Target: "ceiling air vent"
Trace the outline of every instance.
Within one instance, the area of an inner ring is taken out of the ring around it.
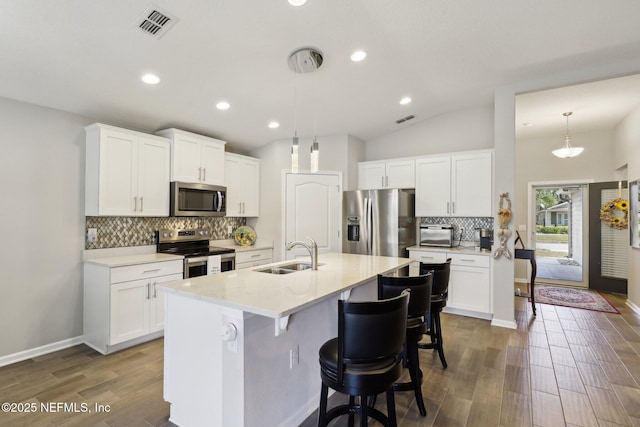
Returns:
[[[410,115],[403,118],[396,120],[396,123],[399,124],[404,122],[415,118],[415,116],[414,115]]]
[[[176,17],[164,11],[152,4],[141,14],[135,24],[144,32],[158,39],[160,39],[178,20]]]

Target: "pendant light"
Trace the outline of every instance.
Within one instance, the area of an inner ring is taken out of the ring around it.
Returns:
[[[572,115],[572,112],[566,112],[562,115],[566,117],[566,131],[564,143],[563,147],[552,151],[554,155],[560,158],[568,158],[575,157],[581,154],[584,149],[583,147],[573,147],[571,144],[571,138],[569,132],[569,116]]]
[[[294,71],[295,78],[294,79],[294,135],[292,140],[291,155],[291,173],[298,173],[298,158],[299,144],[299,140],[297,136],[297,72]]]
[[[288,66],[293,71],[297,81],[297,73],[308,73],[316,70],[323,64],[323,56],[317,49],[311,48],[301,48],[291,53],[288,59]],[[298,160],[299,140],[297,136],[297,86],[294,82],[294,135],[291,150],[291,167],[292,173],[298,173]],[[311,161],[310,169],[313,173],[318,171],[319,149],[319,144],[315,135],[313,141],[311,148],[311,153],[310,157]]]

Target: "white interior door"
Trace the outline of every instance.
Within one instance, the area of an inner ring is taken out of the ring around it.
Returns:
[[[311,237],[317,242],[319,253],[341,252],[340,224],[341,212],[341,173],[285,173],[285,203],[283,223],[284,236],[283,255],[282,259],[293,259],[299,257],[308,257],[310,253],[304,248],[298,246],[288,252],[285,247],[289,242],[296,241],[308,242],[307,237]]]

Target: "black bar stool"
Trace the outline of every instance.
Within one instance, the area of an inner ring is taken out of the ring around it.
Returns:
[[[444,355],[441,326],[440,313],[447,303],[451,260],[450,258],[443,263],[420,263],[420,275],[424,274],[430,271],[433,272],[433,279],[430,310],[429,329],[428,333],[432,343],[418,343],[418,347],[422,349],[437,349],[439,357],[444,368],[447,369],[447,363]]]
[[[354,302],[338,300],[338,337],[328,341],[320,347],[319,356],[322,384],[318,422],[318,426],[323,427],[332,419],[345,414],[349,415],[349,425],[353,426],[353,414],[360,414],[360,426],[367,427],[368,417],[372,417],[384,425],[397,426],[393,385],[402,374],[402,352],[406,329],[409,297],[409,290],[396,297],[380,301]],[[340,392],[349,395],[349,404],[336,407],[327,412],[328,387]],[[386,391],[387,401],[387,415],[367,405],[367,398]],[[355,402],[355,396],[359,396],[359,406]]]
[[[411,291],[409,303],[405,345],[405,362],[412,381],[394,384],[394,391],[404,391],[413,390],[419,411],[422,416],[427,416],[421,389],[422,375],[419,364],[418,343],[427,332],[425,316],[430,306],[433,275],[429,273],[418,276],[390,276],[378,275],[378,299],[386,299],[401,294],[405,288]]]

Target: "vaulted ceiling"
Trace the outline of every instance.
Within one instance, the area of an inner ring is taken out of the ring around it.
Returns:
[[[538,0],[529,2],[508,0],[401,0],[309,0],[303,6],[293,7],[285,0],[113,0],[0,1],[0,96],[84,115],[106,123],[150,131],[174,126],[227,140],[246,151],[274,140],[290,138],[296,128],[300,137],[349,133],[365,141],[449,111],[493,103],[494,88],[511,83],[640,56],[640,2],[629,0],[606,2],[599,0]],[[322,66],[314,73],[296,74],[287,67],[287,58],[296,49],[309,46],[319,49],[325,58]],[[172,16],[174,25],[158,39],[141,30],[137,23],[149,5]],[[536,115],[523,120],[540,122],[541,115],[556,119],[563,128],[562,111],[572,110],[579,121],[578,106],[552,104],[546,98]],[[148,71],[157,74],[162,81],[154,86],[141,83],[140,76]],[[357,48],[368,52],[362,62],[352,62],[349,57]],[[230,108],[221,112],[214,106],[220,101],[228,101]],[[410,96],[413,102],[400,106],[399,99]],[[416,117],[397,125],[396,120],[411,115]],[[266,125],[277,120],[281,126],[272,130]]]

